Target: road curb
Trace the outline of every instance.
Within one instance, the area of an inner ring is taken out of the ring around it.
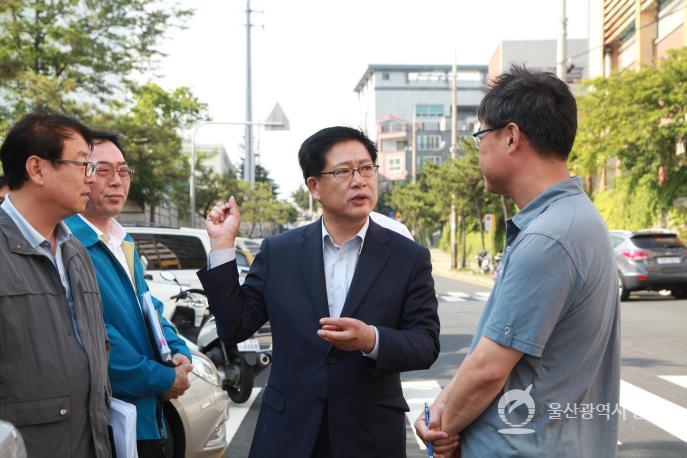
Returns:
[[[460,272],[450,268],[450,255],[438,249],[430,249],[433,274],[445,278],[452,279],[488,288],[493,288],[493,279],[477,274],[466,272]]]

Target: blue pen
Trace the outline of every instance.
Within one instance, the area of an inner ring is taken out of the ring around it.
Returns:
[[[425,401],[424,408],[424,417],[426,426],[429,428],[430,420],[430,415],[428,405]],[[428,444],[428,457],[433,458],[433,446],[431,441],[429,441]]]

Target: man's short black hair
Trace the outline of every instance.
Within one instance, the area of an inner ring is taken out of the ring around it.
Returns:
[[[377,148],[374,142],[369,139],[365,133],[361,130],[343,126],[336,126],[322,129],[305,140],[301,146],[298,155],[299,163],[303,173],[304,180],[312,176],[317,176],[322,172],[325,162],[325,155],[335,144],[353,140],[358,141],[363,144],[369,153],[372,161],[376,163],[377,155]]]
[[[513,65],[509,72],[501,74],[490,85],[489,90],[482,100],[478,113],[479,121],[492,127],[500,127],[512,122],[516,124],[536,151],[543,156],[555,157],[566,160],[573,146],[577,127],[577,108],[575,99],[567,85],[551,72],[533,72],[522,66]]]
[[[77,120],[68,116],[50,111],[44,110],[27,114],[10,128],[0,148],[0,158],[8,185],[11,190],[19,189],[28,178],[26,170],[26,160],[33,155],[49,160],[54,161],[61,158],[65,140],[73,137],[74,132],[83,137],[87,144],[91,147],[91,130],[86,126]]]
[[[4,175],[0,175],[0,188],[1,188],[7,185],[7,183],[6,179]]]
[[[95,145],[110,141],[112,143],[119,149],[123,156],[127,156],[121,144],[120,139],[118,134],[109,131],[99,130],[92,130],[92,143]]]

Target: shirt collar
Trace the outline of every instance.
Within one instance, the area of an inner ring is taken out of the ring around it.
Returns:
[[[11,218],[23,236],[34,249],[49,242],[46,238],[39,233],[23,216],[12,203],[10,195],[8,195],[0,206]],[[59,246],[71,238],[72,234],[70,230],[64,222],[60,221],[57,225],[55,231],[56,244]]]
[[[524,229],[552,203],[564,197],[584,193],[582,183],[579,177],[571,177],[555,184],[540,194],[531,201],[516,215],[512,219],[512,223],[517,227],[518,232]]]
[[[126,237],[126,232],[119,222],[112,218],[111,217],[108,227],[107,233],[104,233],[89,220],[81,214],[78,214],[81,220],[91,228],[96,234],[99,239],[112,246],[120,246]]]
[[[363,226],[351,239],[358,237],[361,241],[361,249],[364,242],[369,226],[370,219],[369,216]],[[333,243],[333,239],[327,230],[324,221],[324,217],[321,218],[322,233],[322,237],[323,245],[328,239]]]

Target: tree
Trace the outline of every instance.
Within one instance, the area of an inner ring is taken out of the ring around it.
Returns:
[[[197,176],[196,181],[196,207],[197,217],[204,219],[210,211],[213,206],[219,201],[227,201],[231,196],[238,197],[242,192],[242,187],[234,171],[230,170],[224,174],[219,174],[207,166],[203,165],[203,162],[217,154],[216,152],[210,153],[200,152],[197,154],[196,165]]]
[[[310,194],[308,190],[305,186],[301,186],[295,190],[291,193],[291,197],[297,207],[304,213],[308,211],[310,206]],[[313,209],[313,213],[317,212],[320,203],[313,199],[312,201]]]
[[[646,201],[654,203],[646,212],[642,212],[640,219],[645,220],[653,215],[664,215],[672,210],[676,198],[687,195],[687,167],[683,157],[676,155],[676,147],[681,143],[684,151],[687,141],[687,47],[670,52],[668,57],[637,71],[623,71],[606,78],[597,78],[586,83],[586,94],[578,99],[580,119],[577,139],[571,157],[572,169],[579,174],[594,176],[604,169],[609,158],[620,159],[622,178],[617,190],[610,191],[614,205],[606,205],[602,214],[610,225],[618,227],[629,222],[615,216],[619,204],[628,211],[632,208],[631,201],[637,188],[649,193]],[[608,191],[597,193],[595,199],[600,198],[608,203],[610,197]]]
[[[206,106],[198,101],[188,89],[183,87],[172,91],[167,91],[153,83],[134,88],[132,106],[125,112],[117,110],[119,104],[112,106],[109,114],[101,113],[89,120],[93,127],[109,129],[122,135],[127,153],[127,162],[136,169],[136,174],[131,186],[130,197],[140,203],[146,202],[150,207],[150,218],[153,223],[155,209],[162,203],[175,203],[183,215],[188,207],[189,181],[190,169],[189,158],[181,153],[181,143],[180,130],[186,128],[206,118]]]
[[[273,196],[269,184],[264,182],[256,182],[254,188],[247,182],[241,180],[241,185],[243,189],[243,197],[238,202],[241,207],[242,221],[245,221],[250,227],[247,236],[254,237],[256,228],[259,230],[260,237],[264,236],[265,226],[281,226],[294,219],[293,206],[286,202],[280,201]]]
[[[46,106],[77,116],[94,114],[94,103],[102,103],[122,94],[132,73],[145,71],[154,66],[154,57],[161,55],[158,44],[168,28],[182,24],[192,12],[173,5],[163,5],[155,0],[38,0],[29,2],[24,0],[3,0],[0,5],[0,120],[5,122],[39,106]]]

